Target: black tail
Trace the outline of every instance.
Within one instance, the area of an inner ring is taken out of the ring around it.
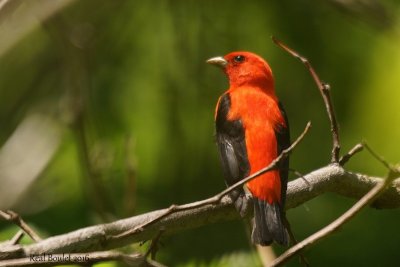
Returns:
[[[279,203],[268,204],[268,202],[255,198],[254,199],[254,223],[252,233],[252,242],[255,244],[259,244],[263,246],[268,246],[274,241],[284,246],[288,246],[289,240],[288,232],[283,222],[284,218],[283,219],[284,214],[281,210]]]

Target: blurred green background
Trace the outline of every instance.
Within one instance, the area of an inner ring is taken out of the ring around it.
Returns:
[[[0,9],[0,173],[0,204],[2,209],[11,208],[19,213],[44,236],[59,234],[97,223],[105,222],[166,207],[173,203],[178,204],[196,201],[211,196],[224,188],[213,135],[213,114],[217,98],[228,86],[226,79],[220,70],[205,64],[207,58],[238,50],[254,51],[268,60],[274,72],[277,93],[287,110],[293,139],[301,132],[308,120],[312,121],[313,129],[291,157],[291,167],[304,174],[324,165],[330,161],[331,139],[327,117],[320,95],[304,66],[274,45],[270,37],[274,35],[309,58],[323,80],[330,83],[340,126],[343,152],[364,139],[380,154],[393,163],[399,162],[400,110],[400,3],[396,1],[352,0],[300,1],[209,1],[182,0],[178,1],[70,1],[22,1],[18,0]],[[305,253],[312,266],[398,266],[400,238],[399,228],[400,210],[376,210],[368,208],[338,231]],[[157,260],[169,266],[260,266],[260,262],[249,244],[242,221],[234,221],[212,225],[163,238]],[[298,239],[303,239],[332,221],[356,201],[328,193],[289,211],[288,216]],[[384,176],[387,171],[364,151],[352,159],[347,168],[372,175]],[[0,240],[9,239],[17,229],[8,223],[0,222]],[[298,260],[293,260],[286,266],[298,266]],[[276,247],[277,254],[283,249]]]

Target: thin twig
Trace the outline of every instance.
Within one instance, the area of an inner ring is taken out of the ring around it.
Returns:
[[[231,192],[231,191],[240,187],[247,183],[251,180],[269,171],[279,168],[279,163],[290,154],[295,147],[301,142],[311,127],[311,122],[308,122],[305,128],[301,134],[299,136],[291,145],[291,146],[281,152],[281,154],[276,158],[266,167],[262,169],[243,179],[229,187],[220,193],[216,195],[219,199]]]
[[[130,244],[152,239],[159,233],[159,229],[165,229],[164,235],[169,235],[186,230],[229,220],[236,220],[241,218],[232,206],[232,199],[226,195],[220,202],[174,213],[137,233],[120,239],[109,239],[119,233],[124,233],[128,230],[141,226],[164,213],[167,209],[157,210],[112,222],[108,224],[101,224],[83,228],[67,233],[49,238],[33,244],[10,247],[6,250],[0,247],[0,259],[8,259],[44,253],[61,253],[97,251],[122,247]],[[286,202],[286,209],[292,209],[318,196],[329,192],[358,200],[383,179],[378,177],[371,177],[364,174],[348,172],[337,164],[330,164],[304,175],[307,181],[312,185],[312,189],[301,179],[297,179],[288,183]],[[400,209],[400,178],[397,178],[391,185],[371,206],[382,209]]]
[[[348,152],[340,158],[339,163],[342,167],[343,166],[348,162],[348,160],[356,154],[362,151],[364,147],[363,144],[359,143],[360,144],[357,144]]]
[[[275,37],[272,37],[273,42],[294,57],[298,59],[306,66],[315,82],[322,96],[327,112],[330,121],[333,144],[331,163],[339,163],[340,142],[339,137],[339,129],[330,94],[330,88],[329,84],[322,82],[314,69],[307,58],[304,57],[294,50],[290,48]]]
[[[312,190],[312,186],[307,180],[303,174],[296,170],[291,168],[288,169],[288,170],[296,175],[297,177],[302,179],[306,184],[310,186],[310,190]]]
[[[322,239],[337,230],[351,219],[358,213],[362,210],[361,209],[370,204],[377,198],[396,177],[399,177],[400,173],[397,170],[397,175],[391,175],[391,171],[386,179],[378,183],[365,195],[354,205],[351,208],[338,218],[327,226],[302,241],[289,249],[270,264],[271,267],[276,266],[280,266],[296,255],[301,252],[305,249],[315,244]]]
[[[7,222],[8,221],[12,222],[18,226],[29,236],[30,236],[33,241],[37,242],[41,240],[41,239],[37,233],[31,228],[25,222],[21,217],[21,216],[14,212],[10,210],[4,211],[0,210],[0,217],[4,218]]]
[[[298,244],[298,242],[293,232],[290,224],[286,216],[283,217],[283,222],[285,226],[288,231],[288,232],[290,239],[290,245],[294,246],[294,245]],[[300,253],[299,258],[300,262],[302,265],[307,267],[310,266],[308,261],[307,259],[303,253]]]
[[[157,217],[150,220],[141,225],[131,229],[127,231],[117,235],[109,237],[111,239],[117,239],[135,234],[143,230],[145,227],[158,221],[174,212],[181,211],[212,204],[218,203],[222,198],[233,190],[237,188],[242,186],[251,180],[269,171],[279,168],[279,163],[290,154],[293,149],[298,145],[305,136],[309,130],[311,126],[311,122],[308,122],[304,130],[294,142],[287,149],[283,150],[281,154],[271,162],[268,166],[232,185],[213,197],[200,201],[188,204],[182,205],[172,205],[164,212]]]
[[[14,236],[10,241],[11,244],[14,245],[18,244],[23,237],[25,233],[24,232],[24,231],[20,229]]]
[[[23,230],[19,229],[17,233],[9,240],[4,241],[0,242],[0,252],[5,251],[8,249],[6,248],[14,247],[19,243],[24,236],[25,234]]]
[[[144,256],[147,258],[149,254],[150,255],[151,253],[151,259],[155,259],[156,254],[158,249],[158,244],[161,237],[164,231],[164,229],[161,229],[158,234],[157,234],[155,238],[153,238],[149,247],[147,251]]]
[[[366,148],[369,153],[378,161],[384,165],[388,170],[393,171],[394,169],[384,158],[379,155],[364,141],[362,145]]]
[[[383,157],[379,155],[378,155],[364,140],[363,145],[373,157],[385,166],[388,170],[389,171],[387,180],[388,179],[395,180],[396,178],[400,176],[400,168],[397,164],[397,166],[395,166],[387,162]]]

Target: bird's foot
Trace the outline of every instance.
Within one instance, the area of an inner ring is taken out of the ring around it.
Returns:
[[[236,209],[239,213],[242,218],[246,217],[248,213],[249,207],[249,205],[250,207],[252,202],[252,198],[251,194],[247,194],[241,194],[236,200],[234,204]]]

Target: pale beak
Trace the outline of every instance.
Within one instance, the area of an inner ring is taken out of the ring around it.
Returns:
[[[228,63],[227,60],[226,60],[222,57],[215,57],[208,59],[206,62],[206,63],[218,66],[218,67],[225,68]]]

